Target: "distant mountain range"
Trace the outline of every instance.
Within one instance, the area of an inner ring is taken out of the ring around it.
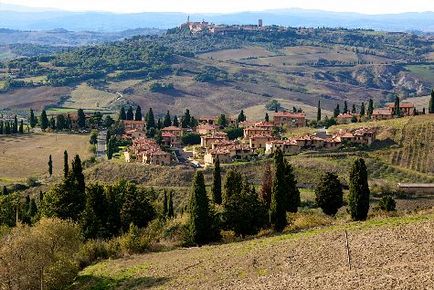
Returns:
[[[377,15],[369,15],[353,13],[341,13],[315,10],[294,9],[270,10],[260,12],[245,12],[229,14],[190,14],[190,20],[195,21],[204,20],[218,24],[256,24],[258,19],[263,19],[265,25],[301,26],[306,27],[333,27],[362,28],[389,31],[411,31],[434,32],[434,12],[412,13]],[[12,5],[2,4],[0,8],[0,27],[21,30],[49,30],[60,28],[75,31],[96,31],[113,32],[146,27],[164,29],[175,27],[186,21],[188,15],[184,13],[165,13],[151,12],[131,14],[119,14],[104,12],[70,12],[48,9],[37,9]]]

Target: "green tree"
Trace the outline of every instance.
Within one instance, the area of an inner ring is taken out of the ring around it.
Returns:
[[[107,152],[106,152],[108,160],[111,160],[113,156],[114,144],[114,138],[110,138],[107,144]]]
[[[286,211],[294,213],[298,211],[298,207],[300,204],[300,193],[297,187],[297,181],[296,181],[292,166],[288,163],[289,162],[284,161],[285,168],[285,177],[284,181],[287,193],[286,194]]]
[[[154,218],[155,214],[154,208],[152,206],[145,191],[141,190],[138,190],[136,186],[131,182],[127,182],[124,189],[122,205],[120,211],[120,217],[123,231],[127,231],[131,223],[135,225],[140,228],[146,227],[149,222]]]
[[[121,107],[119,115],[119,120],[125,120],[127,119],[126,114],[124,107]]]
[[[372,115],[374,110],[373,100],[371,99],[370,98],[368,105],[367,113],[369,118],[371,118]]]
[[[260,195],[262,201],[266,206],[269,210],[270,207],[272,194],[273,179],[271,167],[268,163],[265,166],[261,184],[261,188]]]
[[[126,114],[126,119],[129,120],[134,120],[134,114],[132,106],[129,106],[129,107]]]
[[[337,176],[338,175],[328,172],[321,177],[320,181],[317,185],[315,190],[316,198],[316,203],[322,210],[325,214],[333,216],[337,213],[338,209],[343,206],[343,195],[342,186]]]
[[[265,115],[264,121],[265,120],[267,122],[269,122],[269,118],[268,111]]]
[[[272,195],[270,209],[270,220],[273,227],[275,231],[280,232],[284,229],[287,224],[286,215],[287,188],[285,181],[285,164],[282,152],[280,150],[276,150],[274,158],[274,173]]]
[[[345,113],[349,112],[348,108],[348,104],[346,100],[345,99],[344,104],[343,113]]]
[[[368,214],[369,208],[369,203],[370,193],[368,183],[368,175],[366,166],[364,160],[361,158],[355,161],[351,168],[350,174],[349,195],[349,209],[353,220],[366,220]]]
[[[154,114],[152,108],[150,108],[146,116],[146,129],[148,130],[155,129],[155,119]]]
[[[208,243],[211,239],[212,219],[209,206],[209,202],[206,191],[203,173],[201,171],[197,171],[193,179],[189,208],[190,215],[189,226],[190,236],[193,243],[200,245]]]
[[[138,105],[136,108],[135,114],[134,116],[134,120],[137,121],[142,121],[142,111],[140,106]]]
[[[57,130],[61,131],[62,130],[66,129],[67,127],[65,116],[61,114],[58,114],[56,117],[56,124]]]
[[[222,202],[222,184],[221,173],[220,162],[218,158],[217,159],[214,165],[213,178],[212,190],[212,194],[213,202],[216,204],[221,204]]]
[[[96,145],[98,141],[97,138],[98,140],[98,132],[94,130],[91,133],[90,137],[89,142],[91,145]]]
[[[185,133],[181,138],[182,143],[185,145],[197,145],[201,143],[201,137],[199,134],[193,133]]]
[[[223,128],[227,127],[229,123],[225,115],[226,114],[221,114],[218,119],[217,121],[217,125],[218,125],[222,128]]]
[[[47,129],[49,125],[49,121],[45,110],[43,110],[40,117],[40,126],[42,130],[46,130]]]
[[[52,155],[49,155],[48,168],[48,172],[50,177],[52,176],[53,172],[53,168]]]
[[[4,129],[4,123],[1,119],[0,121],[0,135],[5,134]]]
[[[30,114],[29,123],[32,129],[33,128],[36,126],[37,122],[37,118],[35,116],[33,109],[30,109]]]
[[[18,133],[18,122],[17,115],[15,115],[14,118],[12,130],[13,135],[14,134]]]
[[[353,103],[351,113],[353,114],[357,113],[356,105],[354,104]]]
[[[51,130],[56,130],[56,123],[54,117],[55,116],[51,116],[49,123],[49,126]]]
[[[394,109],[394,115],[399,117],[400,115],[401,117],[400,101],[400,100],[399,96],[395,96]]]
[[[186,110],[183,117],[181,118],[181,122],[182,128],[186,128],[190,127],[191,121],[191,117],[189,109],[186,109]]]
[[[162,210],[162,214],[163,218],[167,218],[168,214],[168,199],[166,190],[165,189],[163,193]]]
[[[318,100],[317,113],[317,120],[318,122],[321,121],[322,118],[321,113],[321,102],[322,101]]]
[[[366,103],[362,102],[360,111],[360,115],[363,116],[366,114],[365,109],[366,111],[365,107],[365,104]]]
[[[64,154],[64,170],[63,168],[64,175],[65,180],[68,177],[69,173],[69,164],[68,157],[68,153],[65,149]]]
[[[434,88],[431,92],[429,103],[428,110],[429,113],[432,114],[434,113]]]
[[[339,104],[337,104],[335,109],[334,110],[334,118],[336,118],[341,112],[340,113],[340,108]]]
[[[168,110],[167,112],[164,119],[163,124],[164,127],[167,127],[172,126],[172,122],[171,118],[170,113]]]
[[[177,116],[175,115],[173,119],[173,121],[172,125],[176,127],[179,127],[179,122]]]
[[[86,126],[86,119],[83,109],[78,109],[77,114],[78,117],[77,124],[80,129],[84,129]]]
[[[241,112],[239,114],[237,119],[238,123],[246,121],[246,117],[243,110],[241,110]]]
[[[230,196],[235,195],[240,193],[242,189],[242,184],[243,180],[242,175],[238,171],[232,170],[228,170],[225,176],[225,178],[223,188],[224,189],[223,194],[223,204],[224,204],[229,200]]]
[[[173,199],[173,191],[171,191],[169,192],[168,201],[168,207],[167,205],[168,210],[167,214],[169,218],[174,218],[175,216],[174,212]]]
[[[107,221],[107,214],[106,210],[107,204],[104,186],[97,183],[95,184],[90,184],[86,189],[86,200],[83,215],[80,223],[84,237],[88,239],[102,238],[106,238],[110,237],[110,233],[106,227]]]
[[[379,207],[381,210],[390,212],[391,211],[395,211],[396,209],[396,202],[393,197],[389,194],[382,197],[379,203]]]
[[[72,178],[73,182],[77,189],[84,198],[85,192],[85,177],[84,177],[82,165],[81,160],[79,155],[77,154],[72,162],[72,172],[71,170]]]
[[[24,132],[24,125],[23,120],[20,120],[20,123],[18,132],[21,134],[25,133]]]
[[[11,128],[10,123],[8,120],[5,124],[5,134],[11,134]]]

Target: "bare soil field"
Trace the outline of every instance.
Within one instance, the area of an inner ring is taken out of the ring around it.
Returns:
[[[25,109],[32,108],[38,111],[42,109],[46,106],[55,104],[59,101],[61,97],[69,95],[72,89],[67,87],[39,87],[35,88],[26,88],[14,90],[6,93],[0,93],[0,108],[21,109]]]
[[[53,174],[58,175],[62,174],[63,166],[63,154],[64,150],[68,150],[70,160],[78,153],[83,161],[88,158],[93,154],[89,151],[89,137],[85,135],[52,134],[36,134],[17,136],[0,137],[0,183],[22,182],[29,177],[38,177],[48,175],[48,166],[47,164],[50,153],[53,159]]]
[[[108,260],[89,267],[82,271],[74,289],[141,289],[148,288],[171,289],[431,289],[434,282],[434,217],[432,210],[426,213],[392,218],[378,218],[360,223],[350,223],[328,227],[229,244],[184,249],[129,257],[117,260]],[[345,230],[347,230],[351,262],[351,270],[349,266],[346,247]]]

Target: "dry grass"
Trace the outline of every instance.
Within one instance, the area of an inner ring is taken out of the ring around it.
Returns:
[[[430,289],[434,280],[434,217],[432,212],[422,215],[388,218],[376,218],[363,223],[351,223],[310,230],[303,232],[222,245],[185,249],[127,257],[122,259],[105,261],[89,267],[82,271],[74,289],[141,289],[145,288],[182,289],[408,289]],[[352,270],[348,269],[345,243],[344,230],[348,231],[352,260]]]
[[[84,83],[78,86],[72,91],[71,96],[63,105],[65,107],[79,109],[77,108],[88,109],[99,109],[108,107],[112,102],[119,97],[115,94],[95,89]]]
[[[50,153],[53,159],[53,170],[55,175],[61,175],[63,168],[63,151],[67,150],[71,159],[75,154],[79,154],[83,161],[91,156],[89,149],[89,137],[84,135],[50,134],[35,134],[19,136],[0,137],[0,183],[21,182],[30,177],[35,177],[46,176],[48,171],[48,166],[47,164]]]
[[[235,49],[231,49],[219,51],[214,52],[206,53],[199,55],[200,58],[204,58],[211,59],[227,61],[228,60],[238,60],[247,58],[251,58],[272,56],[274,54],[262,47],[247,47],[245,48]]]

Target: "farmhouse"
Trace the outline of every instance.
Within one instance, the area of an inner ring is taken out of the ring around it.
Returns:
[[[371,117],[375,120],[386,120],[391,119],[393,118],[393,114],[392,110],[391,110],[387,108],[380,108],[378,109],[374,109]]]
[[[204,157],[204,161],[206,165],[213,164],[218,158],[221,163],[229,163],[235,160],[247,160],[251,158],[254,154],[253,150],[249,146],[232,141],[227,143],[223,146],[219,146],[213,149],[208,150]]]
[[[169,153],[162,151],[160,147],[155,140],[142,137],[140,138],[133,139],[133,143],[130,149],[134,154],[139,162],[146,164],[159,165],[171,165],[171,156]],[[131,158],[129,152],[124,152],[124,157],[125,155],[126,162],[130,162]]]
[[[247,139],[248,139],[253,136],[265,135],[267,136],[271,135],[272,131],[270,128],[258,127],[251,127],[247,128],[244,128],[244,138]]]
[[[225,133],[221,133],[217,134],[217,133],[211,136],[201,136],[201,147],[208,149],[211,148],[216,143],[220,141],[227,141],[228,139],[226,134]]]
[[[337,116],[336,120],[338,124],[348,124],[354,121],[358,121],[360,119],[360,115],[359,114],[351,113],[342,113]]]
[[[145,127],[145,121],[126,120],[122,120],[122,124],[125,130],[141,130],[143,131]]]
[[[200,135],[214,135],[217,131],[218,127],[214,125],[212,125],[205,123],[206,124],[201,124],[196,127],[196,133]]]
[[[250,137],[249,138],[249,144],[250,148],[255,149],[259,149],[263,148],[265,149],[267,142],[269,142],[275,139],[273,136],[269,135],[255,135]]]
[[[299,153],[301,148],[300,147],[296,140],[291,139],[289,140],[274,140],[266,143],[266,149],[265,154],[270,154],[274,153],[277,149],[281,150],[284,154],[290,154]]]
[[[279,112],[274,115],[274,119],[273,120],[274,126],[280,127],[284,127],[285,126],[289,128],[297,128],[306,126],[306,115],[303,113],[302,113]]]
[[[161,136],[162,138],[163,145],[170,147],[179,147],[181,144],[181,138],[178,136],[170,132],[162,132]]]
[[[399,106],[401,114],[405,116],[410,116],[414,115],[415,111],[415,106],[413,103],[405,102],[400,104]],[[394,115],[396,114],[395,109],[395,104],[393,103],[388,103],[387,106],[388,109],[391,110],[392,114]]]

